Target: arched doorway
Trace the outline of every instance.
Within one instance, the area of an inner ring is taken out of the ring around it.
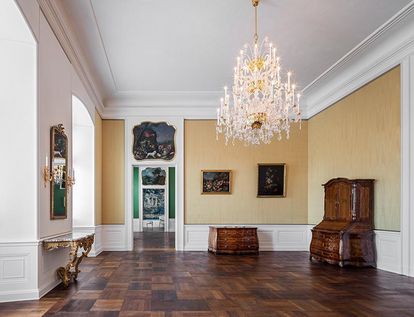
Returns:
[[[73,128],[72,133],[73,163],[73,167],[75,175],[76,186],[73,187],[73,227],[77,229],[88,228],[95,226],[95,164],[95,147],[94,124],[87,109],[81,100],[75,96],[72,96],[72,116]]]

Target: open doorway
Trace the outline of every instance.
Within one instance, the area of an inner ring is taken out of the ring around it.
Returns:
[[[86,107],[80,99],[72,95],[72,111],[73,125],[72,130],[73,136],[72,140],[73,156],[73,174],[76,170],[76,186],[73,187],[73,226],[74,230],[81,231],[91,228],[95,225],[95,185],[94,181],[95,169],[95,158],[94,151],[95,147],[94,124],[92,119]]]
[[[156,165],[133,166],[133,186],[134,244],[134,250],[175,250],[175,223],[176,201],[176,166]]]

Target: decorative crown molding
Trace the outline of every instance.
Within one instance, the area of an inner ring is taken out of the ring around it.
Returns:
[[[414,37],[414,33],[403,26],[413,20],[414,0],[401,10],[371,34],[303,89],[304,96],[303,105],[303,119],[308,119],[320,112],[374,78],[373,77],[379,70],[384,71],[384,62],[388,60],[389,68],[394,67],[396,63],[412,44],[410,37]],[[69,59],[101,116],[108,119],[113,118],[122,118],[144,113],[151,115],[168,113],[172,115],[179,115],[197,118],[206,117],[213,119],[221,92],[171,92],[167,91],[151,92],[120,92],[105,99],[100,94],[94,81],[94,77],[89,73],[86,61],[82,56],[78,47],[55,1],[51,0],[38,0],[41,9]],[[394,34],[400,28],[404,31],[390,39],[390,34]],[[386,45],[380,45],[382,41],[387,42]]]
[[[104,114],[104,106],[102,102],[102,97],[98,92],[92,76],[87,69],[87,64],[81,54],[68,28],[65,24],[61,13],[55,1],[51,0],[37,0],[42,11],[60,44],[83,84],[88,94],[101,116]]]
[[[378,28],[329,68],[303,89],[304,97],[304,117],[309,118],[317,114],[370,81],[371,80],[400,63],[402,57],[406,56],[409,52],[414,39],[414,33],[411,27],[414,21],[414,1],[412,1],[398,12],[386,22]]]

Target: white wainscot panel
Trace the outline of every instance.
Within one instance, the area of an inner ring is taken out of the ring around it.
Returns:
[[[17,301],[24,300],[39,299],[39,292],[37,286],[37,280],[38,258],[37,252],[38,242],[29,242],[27,243],[0,243],[0,302]]]
[[[402,274],[401,269],[402,265],[401,258],[401,237],[400,232],[384,231],[379,230],[375,230],[375,239],[377,258],[377,268],[383,270],[387,271]]]
[[[308,225],[251,225],[258,228],[259,247],[261,251],[309,251],[308,230],[309,232]],[[206,251],[208,248],[208,241],[209,225],[185,225],[185,251]]]
[[[69,260],[69,248],[61,248],[53,250],[44,250],[43,245],[39,245],[39,249],[38,250],[40,258],[39,261],[40,268],[39,269],[39,296],[42,297],[59,284],[61,281],[58,277],[56,272],[59,267],[66,266]]]
[[[208,247],[208,243],[209,225],[185,225],[184,228],[185,239],[184,240],[184,251],[207,251]]]
[[[103,250],[108,251],[127,251],[128,249],[126,243],[126,231],[124,225],[102,225],[102,246]]]

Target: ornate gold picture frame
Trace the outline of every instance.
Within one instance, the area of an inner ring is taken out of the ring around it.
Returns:
[[[231,194],[232,190],[232,170],[201,170],[201,194],[205,195],[226,194]]]

